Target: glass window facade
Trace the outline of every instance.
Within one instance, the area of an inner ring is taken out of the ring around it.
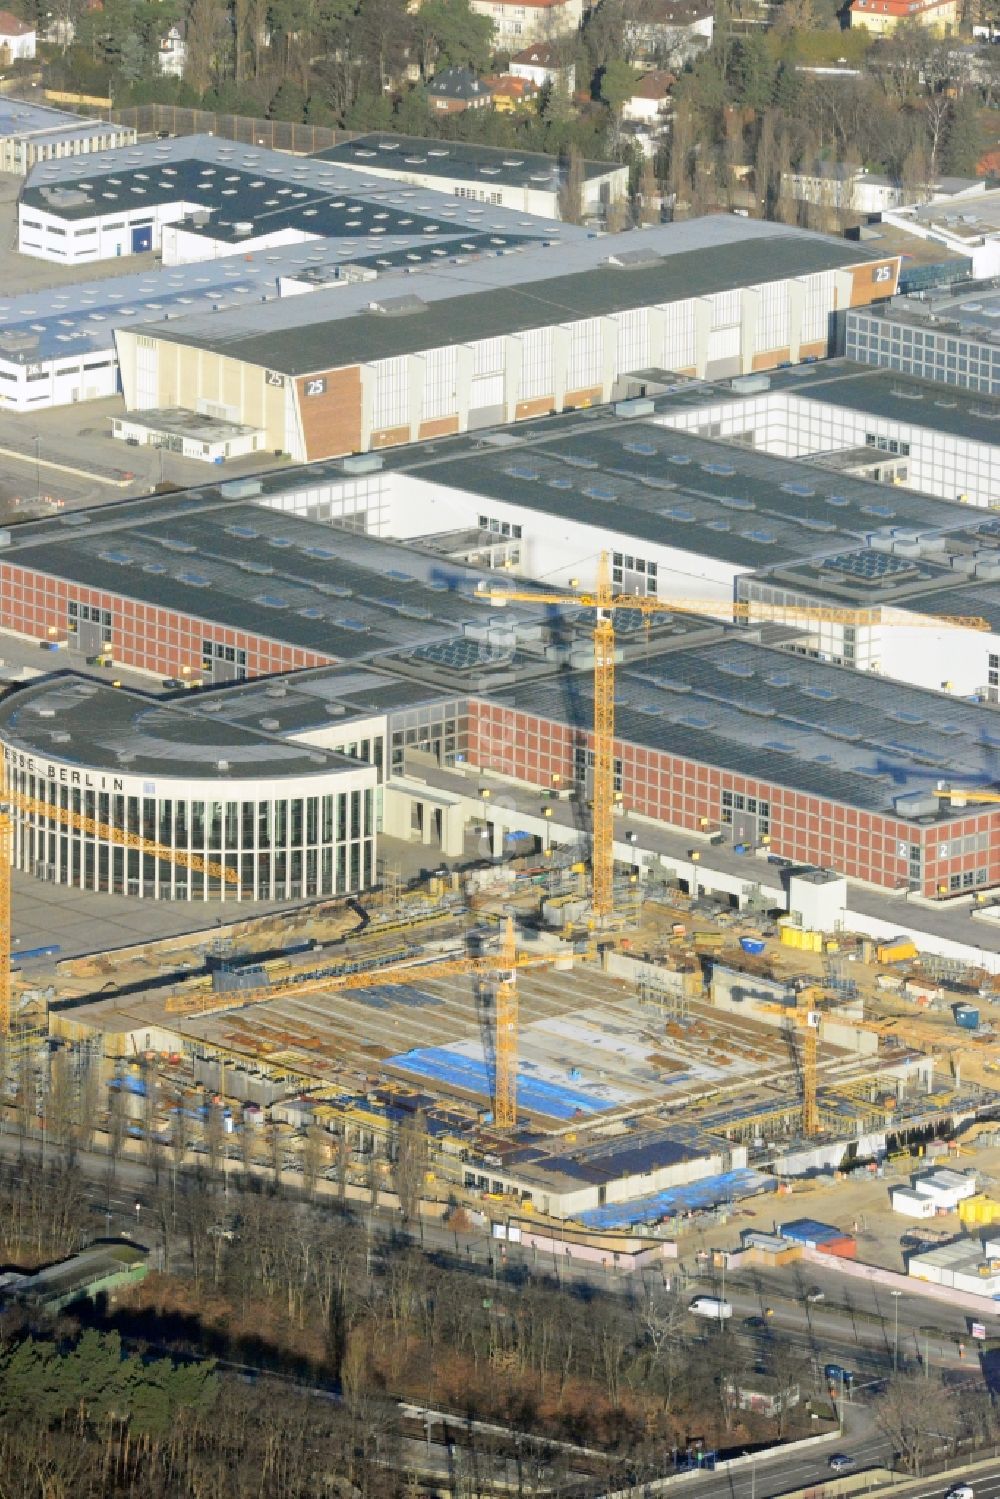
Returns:
[[[284,794],[280,783],[262,800],[258,781],[252,800],[237,781],[230,787],[206,787],[200,796],[196,783],[137,783],[150,794],[138,795],[135,782],[128,781],[129,790],[85,789],[10,763],[6,770],[11,789],[58,811],[15,811],[13,821],[13,862],[17,868],[43,879],[83,889],[150,899],[255,901],[331,896],[362,891],[375,883],[375,777],[367,771],[364,786],[353,776],[317,777],[315,793]],[[125,786],[109,776],[93,775],[97,785]],[[126,846],[132,837],[154,847]],[[173,858],[158,856],[156,846],[171,851]]]
[[[910,326],[872,311],[848,313],[845,348],[846,358],[865,364],[893,370],[911,376],[987,394],[1000,394],[1000,349],[988,340],[956,335],[953,327],[950,332],[930,326]]]

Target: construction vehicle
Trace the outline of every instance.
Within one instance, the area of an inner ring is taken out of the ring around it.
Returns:
[[[548,592],[532,589],[495,588],[488,584],[481,585],[481,592],[499,606],[512,601],[590,608],[596,612],[593,634],[594,668],[592,875],[592,911],[596,924],[606,924],[613,915],[614,832],[615,631],[614,610],[641,611],[648,628],[654,614],[669,613],[713,618],[721,623],[833,623],[847,626],[900,625],[958,626],[985,632],[991,627],[981,616],[899,617],[882,608],[854,609],[815,605],[775,605],[753,601],[733,602],[615,593],[612,587],[608,552],[599,553],[594,591]]]

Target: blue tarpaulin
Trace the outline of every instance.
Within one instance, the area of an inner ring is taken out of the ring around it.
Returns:
[[[434,1079],[489,1099],[492,1091],[492,1073],[483,1060],[443,1048],[419,1048],[390,1058],[387,1064],[421,1076]],[[557,1119],[571,1119],[578,1113],[595,1114],[609,1107],[608,1099],[534,1075],[528,1070],[519,1069],[517,1076],[517,1096],[521,1109]]]
[[[645,1223],[653,1223],[680,1213],[711,1209],[719,1204],[773,1190],[777,1179],[748,1169],[739,1169],[645,1196],[589,1210],[577,1215],[578,1221],[588,1228],[605,1230],[626,1228]]]

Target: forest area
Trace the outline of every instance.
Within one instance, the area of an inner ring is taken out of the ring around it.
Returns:
[[[560,1491],[582,1495],[660,1475],[697,1440],[704,1449],[739,1450],[812,1431],[809,1408],[831,1415],[804,1350],[770,1331],[756,1346],[730,1329],[699,1326],[686,1312],[687,1296],[657,1275],[598,1289],[584,1282],[562,1283],[553,1267],[470,1263],[461,1212],[452,1217],[453,1249],[425,1250],[414,1218],[379,1221],[329,1197],[321,1203],[279,1181],[230,1172],[225,1184],[209,1169],[178,1169],[166,1159],[142,1221],[145,1241],[162,1267],[110,1308],[101,1302],[68,1307],[54,1322],[15,1306],[0,1315],[0,1472],[10,1495],[235,1495],[352,1493],[366,1499],[422,1491],[399,1400],[453,1413],[465,1433],[465,1463],[486,1473],[506,1453],[519,1453],[522,1492]],[[76,1167],[67,1158],[26,1174],[13,1160],[0,1171],[0,1248],[7,1263],[37,1263],[64,1256],[94,1231]],[[875,1400],[874,1417],[911,1471],[919,1473],[943,1442],[952,1450],[997,1440],[1000,1424],[986,1390],[956,1393],[920,1374],[900,1373]],[[742,1410],[737,1392],[765,1367],[777,1391],[801,1395],[771,1418]],[[405,1149],[395,1169],[407,1203],[406,1178],[420,1156]],[[587,1479],[564,1443],[587,1450]]]
[[[668,130],[654,158],[645,161],[621,114],[639,73],[639,31],[651,0],[598,0],[579,31],[554,40],[559,62],[575,68],[575,89],[546,84],[535,106],[507,113],[490,108],[441,115],[429,107],[427,87],[439,69],[455,66],[502,72],[509,58],[497,50],[491,21],[464,0],[227,0],[104,0],[102,9],[88,9],[84,0],[56,0],[54,17],[73,32],[73,41],[47,47],[46,77],[52,86],[111,96],[117,107],[159,101],[257,117],[364,130],[382,128],[543,151],[560,158],[614,159],[631,165],[633,189],[649,199],[655,188],[675,202],[680,215],[727,208],[791,222],[801,215],[784,188],[784,174],[830,162],[861,166],[920,189],[939,174],[973,175],[983,152],[1000,134],[993,112],[1000,86],[1000,49],[969,46],[971,21],[991,19],[992,0],[965,7],[962,36],[946,39],[912,21],[877,41],[863,30],[848,30],[839,0],[785,0],[770,7],[768,25],[747,25],[739,0],[717,0],[712,46],[692,59],[677,39],[663,44],[652,62],[675,73]],[[186,59],[182,78],[161,75],[158,64],[159,38],[173,21],[185,26]],[[814,207],[808,227],[829,228],[829,214]],[[43,0],[16,0],[31,20]],[[832,67],[836,76],[805,70]]]

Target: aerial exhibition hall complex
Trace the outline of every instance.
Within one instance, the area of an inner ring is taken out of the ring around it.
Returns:
[[[631,1235],[629,1253],[671,1257],[684,1215],[939,1144],[995,1109],[993,1043],[1000,955],[1000,554],[989,291],[900,296],[900,251],[727,213],[607,233],[606,214],[628,189],[623,167],[583,162],[581,223],[561,216],[565,184],[552,160],[381,134],[302,157],[200,135],[43,159],[26,174],[17,203],[18,260],[57,280],[0,300],[0,415],[37,469],[34,504],[14,507],[0,537],[0,632],[10,661],[0,716],[9,822],[5,1028],[40,1072],[48,1052],[99,1058],[107,1089],[134,1088],[136,1138],[153,1138],[203,1093],[225,1101],[232,1132],[280,1128],[291,1172],[320,1135],[323,1151],[393,1152],[402,1121],[419,1117],[428,1133],[427,1183],[495,1227],[532,1219],[537,1234]],[[106,492],[69,503],[38,447],[69,421]],[[58,897],[73,937],[21,941],[37,903]],[[897,1210],[919,1217],[941,1183],[906,1188]],[[968,1292],[977,1305],[1000,1291],[992,1260]],[[914,1295],[934,1276],[917,1256],[908,1265]]]

